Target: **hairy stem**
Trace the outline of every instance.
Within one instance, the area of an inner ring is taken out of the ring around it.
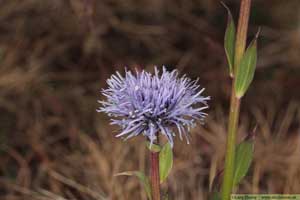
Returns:
[[[236,139],[240,109],[241,99],[236,97],[234,85],[235,79],[233,76],[232,90],[231,93],[231,100],[229,116],[229,120],[228,131],[226,152],[224,177],[222,185],[222,200],[229,200],[233,187],[233,180],[235,164],[235,155]],[[242,0],[241,3],[239,20],[237,32],[236,44],[235,49],[234,72],[236,72],[245,50],[248,26],[249,17],[251,2],[251,0]]]

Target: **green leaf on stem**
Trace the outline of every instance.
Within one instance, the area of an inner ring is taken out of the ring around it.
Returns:
[[[257,59],[257,41],[258,33],[253,41],[252,41],[244,54],[236,71],[236,75],[235,86],[236,97],[241,98],[245,94],[251,83],[254,77],[256,67]]]
[[[125,172],[122,172],[114,175],[117,176],[136,176],[138,178],[144,189],[148,198],[149,199],[151,200],[152,199],[151,192],[150,182],[148,178],[143,172],[139,171],[129,171]]]
[[[249,142],[247,141],[239,144],[236,148],[235,167],[233,182],[234,187],[235,186],[238,185],[243,178],[244,178],[248,171],[250,167],[251,163],[253,159],[253,154],[254,146],[253,142]]]
[[[159,154],[159,167],[160,179],[160,183],[164,182],[165,180],[168,176],[171,170],[173,163],[173,154],[172,149],[170,143],[166,143],[163,147]]]
[[[229,67],[230,76],[233,77],[234,75],[234,60],[235,48],[235,44],[236,30],[235,25],[230,9],[222,2],[221,2],[223,6],[224,6],[228,13],[228,18],[227,27],[225,32],[224,45],[226,55]]]
[[[151,151],[154,152],[160,152],[162,148],[160,148],[162,147],[157,144],[150,144],[150,143],[148,140],[146,143],[147,148]]]

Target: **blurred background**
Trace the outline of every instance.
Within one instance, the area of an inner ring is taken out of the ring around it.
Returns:
[[[118,128],[109,125],[109,120],[105,115],[94,112],[98,106],[97,99],[104,99],[100,94],[101,88],[106,87],[105,80],[117,70],[124,72],[124,67],[152,70],[154,65],[160,66],[166,65],[168,69],[177,68],[180,72],[194,78],[200,77],[200,84],[206,88],[205,94],[212,97],[206,125],[192,130],[192,141],[190,145],[176,140],[174,150],[175,156],[174,167],[167,183],[163,185],[164,192],[168,190],[170,199],[208,199],[209,192],[220,184],[219,173],[223,168],[227,118],[231,84],[223,48],[224,31],[227,21],[227,13],[218,0],[42,0],[0,0],[0,7],[0,200],[95,200],[110,199],[114,200],[147,199],[136,178],[114,177],[117,172],[136,170],[147,170],[148,155],[142,137],[133,139],[125,143],[113,136],[118,132]],[[239,132],[240,140],[255,131],[255,158],[249,174],[236,191],[238,193],[300,193],[300,100],[300,4],[299,0],[253,0],[249,31],[249,42],[260,26],[262,30],[259,40],[259,60],[254,82],[243,100]],[[236,22],[238,16],[239,0],[223,0],[231,8]]]

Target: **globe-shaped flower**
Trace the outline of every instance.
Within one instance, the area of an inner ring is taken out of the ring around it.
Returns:
[[[122,130],[116,137],[126,136],[125,139],[142,134],[148,138],[151,144],[157,139],[158,134],[164,135],[173,147],[173,138],[177,132],[181,140],[184,136],[189,144],[189,137],[188,132],[192,126],[193,128],[197,120],[203,121],[207,114],[202,111],[208,108],[207,101],[211,97],[205,97],[201,95],[204,90],[197,84],[198,80],[193,81],[185,76],[179,77],[177,70],[168,72],[164,66],[161,74],[156,67],[154,75],[146,71],[131,73],[133,72],[125,70],[125,78],[118,72],[107,80],[108,88],[102,90],[102,94],[107,97],[107,101],[97,101],[103,105],[96,111],[107,113],[112,119],[111,124],[115,124],[121,126]]]

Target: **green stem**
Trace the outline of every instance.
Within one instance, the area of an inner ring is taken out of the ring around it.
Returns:
[[[236,98],[234,92],[234,84],[233,84],[232,88],[232,93],[230,110],[229,123],[228,130],[227,143],[226,152],[225,167],[223,183],[222,188],[222,200],[228,200],[230,199],[230,195],[233,187],[233,181],[235,157],[236,134],[237,130],[238,124],[240,105],[240,99]]]
[[[231,100],[229,118],[228,132],[227,141],[226,153],[225,158],[225,168],[223,181],[222,186],[222,200],[229,200],[233,187],[233,180],[235,164],[235,155],[236,139],[238,124],[240,109],[241,99],[236,97],[235,92],[234,84],[235,80],[233,76],[232,90],[231,93]],[[239,66],[240,61],[243,56],[245,50],[248,26],[249,16],[250,12],[251,0],[242,0],[241,3],[239,20],[237,34],[235,50],[234,73]]]

